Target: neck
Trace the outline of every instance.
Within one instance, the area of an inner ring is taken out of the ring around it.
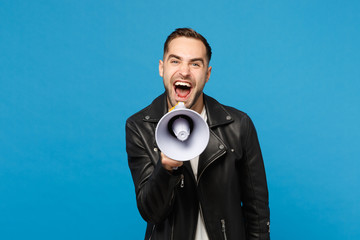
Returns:
[[[204,106],[203,93],[201,93],[201,94],[196,102],[191,108],[193,110],[199,113],[200,115],[202,111]]]

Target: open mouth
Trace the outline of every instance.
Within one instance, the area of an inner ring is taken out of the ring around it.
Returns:
[[[183,98],[185,98],[190,94],[191,90],[191,85],[190,83],[177,81],[174,85],[175,91],[178,97]]]

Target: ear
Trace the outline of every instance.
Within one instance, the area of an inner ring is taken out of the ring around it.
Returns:
[[[211,74],[212,67],[210,65],[207,70],[206,77],[206,84],[208,82]]]
[[[161,60],[159,60],[159,74],[162,78],[163,76],[164,71],[163,66],[163,61]]]

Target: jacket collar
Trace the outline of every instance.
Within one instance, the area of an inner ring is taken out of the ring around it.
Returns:
[[[163,93],[155,99],[153,101],[147,108],[145,108],[143,117],[143,121],[156,123],[167,113],[168,109],[167,104],[166,95],[167,94]]]
[[[213,98],[205,94],[204,95],[204,102],[206,110],[207,116],[207,121],[210,128],[230,123],[234,120],[233,119],[230,113],[217,101]],[[147,122],[152,122],[157,123],[168,111],[166,95],[167,94],[163,93],[155,99],[150,106],[144,110],[143,120]]]
[[[228,124],[234,121],[231,115],[218,101],[213,98],[209,96],[204,94],[204,101],[207,114],[208,124],[210,128],[212,128],[221,125]]]

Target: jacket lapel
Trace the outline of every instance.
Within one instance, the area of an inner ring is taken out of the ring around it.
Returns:
[[[198,173],[198,180],[200,180],[202,174],[207,167],[208,166],[213,162],[226,153],[227,148],[226,146],[220,138],[210,129],[210,137],[209,142],[206,148],[199,158]]]
[[[221,156],[226,153],[227,148],[226,147],[222,140],[210,129],[210,135],[209,142],[206,148],[203,153],[199,156],[198,170],[197,177],[198,175],[197,180],[195,178],[190,161],[186,161],[184,162],[184,166],[193,177],[194,181],[199,181],[203,172],[206,168],[208,166],[214,161],[218,159]]]
[[[204,94],[204,100],[207,116],[207,120],[210,130],[210,137],[209,142],[204,152],[200,155],[198,169],[198,180],[200,180],[202,174],[207,167],[216,160],[220,157],[225,154],[228,148],[222,140],[213,130],[216,127],[223,125],[230,124],[233,120],[232,116],[225,110],[223,106],[214,99]]]

